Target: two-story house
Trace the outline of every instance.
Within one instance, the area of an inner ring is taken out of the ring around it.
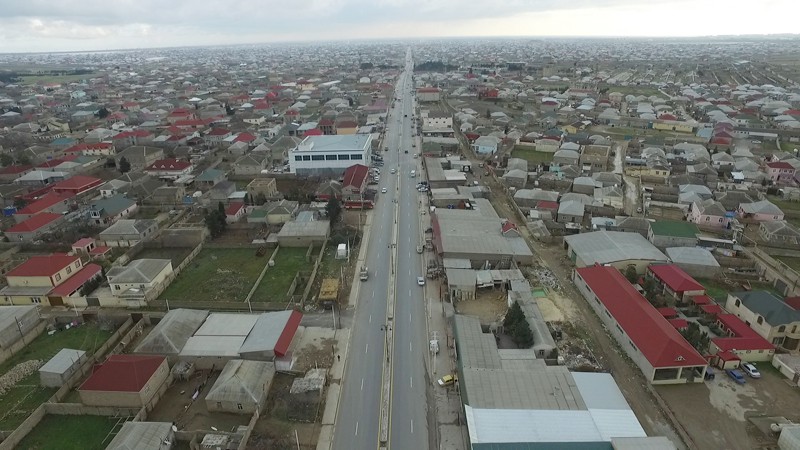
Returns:
[[[778,161],[776,162],[770,162],[766,163],[765,167],[768,178],[774,183],[779,184],[794,183],[795,169],[792,165],[784,161]]]
[[[151,176],[167,180],[175,180],[191,173],[193,169],[193,165],[188,161],[176,159],[163,159],[154,162],[145,169],[145,173]]]
[[[125,218],[136,210],[138,206],[135,200],[129,199],[123,195],[119,194],[110,197],[98,199],[92,203],[89,209],[90,218],[96,225],[109,225],[120,219]]]
[[[162,284],[173,272],[171,260],[167,259],[139,259],[131,261],[127,266],[115,266],[108,271],[107,278],[113,296],[123,298],[129,301],[141,304],[151,290]]]
[[[41,304],[46,301],[52,306],[62,306],[69,303],[69,297],[75,296],[87,282],[101,275],[102,268],[94,263],[84,266],[79,256],[64,254],[52,254],[44,256],[33,256],[7,273],[6,278],[8,285],[0,290],[0,294],[7,305],[32,304]]]
[[[746,291],[729,293],[726,302],[725,309],[738,317],[759,334],[773,344],[791,352],[800,351],[800,311],[791,306],[782,299],[767,291]]]
[[[705,294],[705,289],[700,283],[695,280],[678,266],[674,264],[649,265],[645,276],[655,282],[662,294],[672,298],[679,303],[686,303],[690,301],[692,297]]]
[[[738,214],[741,218],[759,222],[765,221],[784,220],[784,214],[782,210],[774,204],[767,200],[761,200],[750,203],[740,203],[738,210]]]

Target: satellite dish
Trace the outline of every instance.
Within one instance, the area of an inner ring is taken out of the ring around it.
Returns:
[[[211,429],[214,431],[218,431],[218,429],[217,428],[212,426]]]
[[[178,427],[176,425],[172,425],[172,427],[171,427],[173,432],[177,432],[178,431]]]

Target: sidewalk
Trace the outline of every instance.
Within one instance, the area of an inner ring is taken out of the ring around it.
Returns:
[[[341,358],[335,359],[329,372],[329,384],[326,395],[325,406],[321,422],[321,426],[316,449],[321,450],[328,450],[332,448],[334,440],[334,434],[342,388],[342,381],[345,371],[351,334],[349,329],[339,329],[334,332],[337,341],[335,351]],[[372,213],[367,212],[363,227],[362,241],[357,258],[356,267],[360,267],[365,262],[371,230]],[[343,304],[341,310],[347,308],[356,308],[362,282],[354,278],[347,304]]]
[[[431,422],[435,425],[436,440],[439,450],[466,450],[468,441],[467,430],[463,418],[461,399],[455,386],[445,387],[438,386],[437,380],[445,375],[456,373],[454,340],[449,327],[454,311],[451,303],[443,302],[440,297],[441,281],[435,280],[427,284],[425,291],[426,305],[426,317],[428,332],[428,340],[433,339],[434,333],[439,341],[439,353],[434,356],[428,353],[426,366],[432,386],[435,404],[431,406],[435,416]],[[421,223],[421,231],[430,226],[429,207],[426,195],[420,203]]]

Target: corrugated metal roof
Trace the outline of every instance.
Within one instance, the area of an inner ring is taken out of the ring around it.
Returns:
[[[192,335],[200,326],[209,314],[207,310],[175,309],[168,312],[154,328],[142,341],[135,351],[137,353],[162,354],[178,354]]]
[[[199,329],[194,334],[194,336],[235,336],[246,337],[251,331],[256,323],[259,319],[259,315],[239,313],[211,313]]]
[[[273,351],[278,341],[294,311],[284,311],[261,314],[250,331],[239,350],[239,354],[254,352]]]
[[[576,386],[580,393],[588,409],[631,409],[612,376],[605,373],[592,373],[572,372],[571,374]]]
[[[206,401],[219,402],[235,402],[243,404],[259,403],[266,393],[265,386],[269,386],[275,373],[275,368],[274,364],[262,361],[230,360],[224,367],[216,381],[207,394]]]
[[[238,357],[239,349],[244,341],[245,336],[215,336],[192,336],[186,343],[180,353],[181,356],[200,357],[206,356],[223,357]]]
[[[564,238],[569,246],[585,264],[590,265],[596,263],[604,264],[629,260],[640,260],[667,261],[667,257],[642,236],[637,233],[606,231],[598,231],[568,236]]]
[[[163,442],[169,438],[172,432],[171,428],[173,424],[166,422],[137,422],[129,421],[124,423],[122,427],[111,442],[106,448],[106,450],[158,450],[164,448]]]
[[[78,364],[87,352],[81,350],[69,349],[65,348],[61,350],[46,363],[40,367],[39,372],[62,374],[66,372],[71,367]]]

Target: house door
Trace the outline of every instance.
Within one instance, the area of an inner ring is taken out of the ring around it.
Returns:
[[[88,306],[100,306],[99,298],[95,297],[86,297],[87,305]]]
[[[48,297],[49,302],[51,306],[64,306],[64,303],[62,297]]]

